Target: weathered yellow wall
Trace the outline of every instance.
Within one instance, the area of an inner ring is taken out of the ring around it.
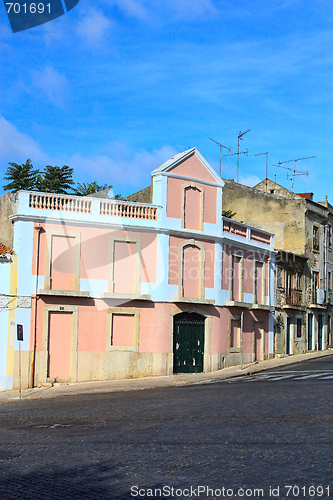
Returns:
[[[14,353],[16,333],[16,314],[17,298],[13,299],[10,299],[11,301],[9,305],[8,324],[7,352],[7,361],[6,376],[14,376]],[[11,255],[12,261],[10,272],[10,283],[9,294],[15,296],[17,293],[17,281],[18,277],[17,273],[18,267],[18,255]]]
[[[303,198],[293,199],[288,199],[265,193],[259,190],[247,187],[227,180],[223,189],[223,195],[222,202],[223,210],[231,210],[236,213],[234,219],[265,230],[274,233],[274,244],[275,248],[294,252],[300,254],[304,254],[305,230],[305,201]]]

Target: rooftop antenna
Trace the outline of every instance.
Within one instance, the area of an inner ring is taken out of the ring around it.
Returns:
[[[316,158],[316,156],[311,156],[313,157],[308,157],[291,160],[286,161],[282,162],[278,162],[278,163],[277,167],[282,168],[283,168],[292,172],[292,174],[287,174],[287,179],[292,180],[292,191],[294,187],[295,177],[296,176],[302,176],[300,175],[308,176],[309,172],[307,171],[301,171],[296,169],[296,163],[299,161],[309,159]],[[290,162],[294,162],[294,168],[285,167],[281,166],[283,163],[287,163]]]
[[[240,140],[244,140],[241,138],[252,129],[248,129],[248,130],[242,133],[243,132],[239,132],[238,137],[238,148],[237,153],[235,153],[228,155],[224,155],[226,156],[237,155],[237,183],[239,183],[239,156],[240,154],[244,154],[248,155],[248,150],[241,152],[239,151],[240,147]]]
[[[230,153],[231,149],[232,148],[229,148],[214,140],[210,138],[208,139],[214,142],[219,145],[220,151],[220,170],[219,174],[221,178],[221,166],[222,150],[223,148],[227,149]]]
[[[248,130],[242,133],[241,131],[239,132],[238,137],[238,147],[237,164],[237,183],[239,183],[239,157],[240,151],[239,153],[240,144],[239,140],[243,140],[242,137],[251,130],[249,128]]]
[[[266,155],[266,174],[265,181],[266,193],[267,191],[267,185],[268,169],[268,152],[263,153],[257,154],[254,156],[256,156]]]

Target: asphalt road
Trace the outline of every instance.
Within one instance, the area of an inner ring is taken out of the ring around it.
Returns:
[[[50,399],[34,399],[1,403],[0,499],[85,500],[183,498],[217,499],[222,498],[308,498],[333,498],[333,355],[239,378],[192,385],[140,391],[58,397]]]

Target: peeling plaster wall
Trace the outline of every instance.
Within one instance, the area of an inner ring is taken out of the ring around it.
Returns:
[[[8,192],[0,197],[0,242],[12,249],[13,245],[14,231],[12,222],[9,218],[9,216],[15,214],[17,211],[17,207],[14,201],[16,195],[10,195]]]
[[[274,195],[230,181],[225,181],[225,185],[223,188],[223,210],[231,210],[237,214],[233,217],[237,220],[261,229],[274,233],[274,242],[275,248],[291,251],[299,254],[303,254],[305,250],[304,246],[305,236],[305,208],[306,200],[300,197],[296,199],[288,199]]]

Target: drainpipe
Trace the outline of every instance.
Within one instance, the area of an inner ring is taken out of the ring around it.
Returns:
[[[328,263],[327,265],[328,258],[327,254],[328,250],[327,240],[328,232],[328,224],[325,224],[324,229],[324,288],[325,292],[324,297],[325,297],[326,315],[325,319],[326,327],[326,332],[327,334],[328,314],[328,300],[327,279]],[[325,345],[324,338],[322,338],[322,347]],[[323,331],[322,333],[322,337],[323,337]]]
[[[35,228],[38,234],[37,237],[36,265],[36,272],[35,295],[35,302],[34,319],[33,342],[33,349],[31,367],[31,387],[34,388],[35,376],[35,362],[36,354],[37,332],[37,299],[38,301],[37,292],[38,287],[39,269],[39,262],[40,240],[40,234],[43,229],[42,226],[36,226]]]
[[[241,317],[241,333],[240,344],[241,364],[241,371],[243,368],[243,319],[244,313],[242,310]]]

